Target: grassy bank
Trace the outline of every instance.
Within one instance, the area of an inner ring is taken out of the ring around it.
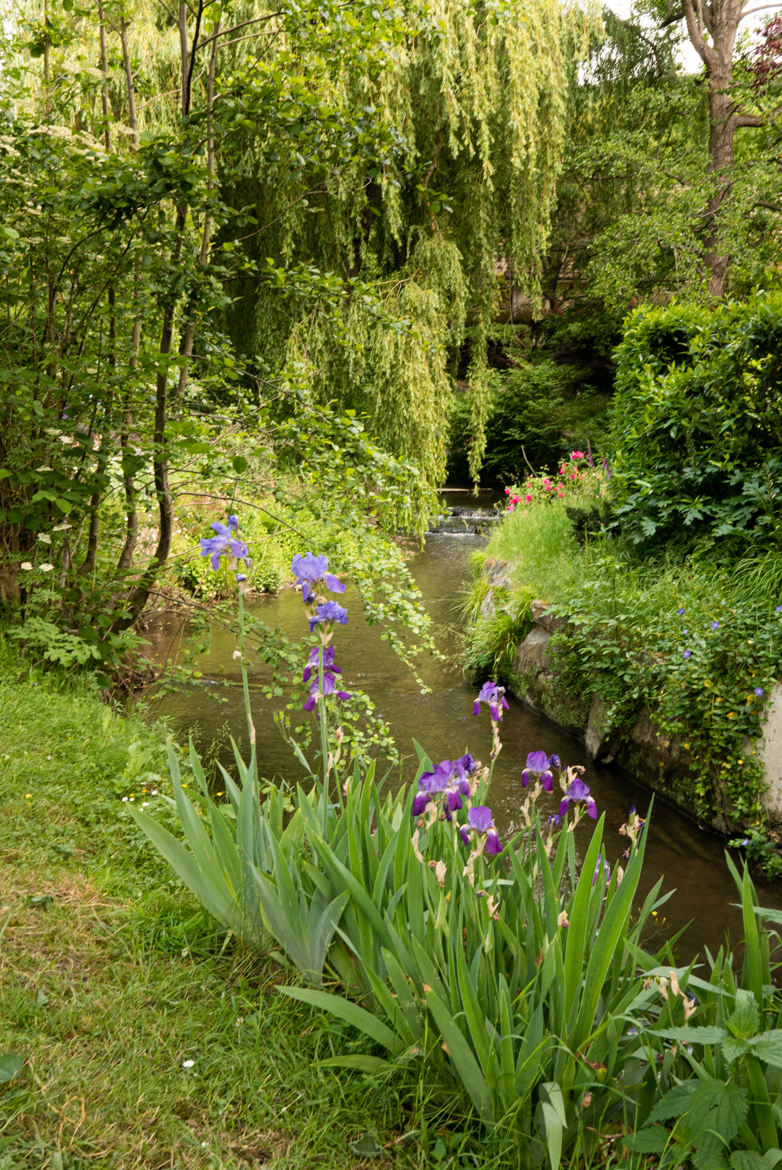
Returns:
[[[268,1168],[463,1165],[458,1152],[473,1140],[440,1128],[448,1102],[431,1100],[421,1086],[324,1068],[318,1062],[347,1047],[338,1023],[274,991],[285,975],[275,963],[239,952],[207,919],[135,828],[127,812],[128,803],[148,801],[159,818],[164,787],[162,736],[136,721],[113,716],[91,692],[27,669],[4,650],[0,662],[0,756],[3,773],[0,859],[0,1056],[17,1055],[25,1060],[21,1072],[0,1086],[0,1167],[75,1170],[88,1167]]]

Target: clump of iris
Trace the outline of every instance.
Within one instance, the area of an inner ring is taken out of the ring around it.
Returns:
[[[451,822],[462,841],[471,851],[465,870],[472,875],[474,861],[481,854],[498,855],[503,848],[495,827],[491,810],[487,805],[473,803],[483,785],[490,777],[489,769],[482,768],[468,752],[455,760],[443,760],[430,771],[423,771],[419,778],[417,791],[413,799],[412,813],[415,818],[426,814],[426,821],[418,824],[430,826],[440,820]],[[503,710],[509,706],[504,696],[504,689],[493,682],[485,682],[474,703],[473,714],[479,714],[484,703],[488,706],[493,729],[494,745],[492,752],[492,763],[500,748],[498,729]]]
[[[548,755],[541,749],[528,754],[525,766],[521,773],[521,783],[524,788],[530,787],[530,795],[522,811],[530,824],[530,804],[536,802],[542,792],[552,793],[557,778],[563,795],[557,812],[548,817],[547,824],[549,833],[560,827],[572,804],[576,814],[569,827],[574,827],[584,812],[594,820],[597,816],[597,806],[590,789],[583,779],[583,766],[575,766],[564,768],[558,755]]]
[[[297,554],[293,557],[291,569],[302,589],[302,596],[308,615],[310,633],[319,625],[321,645],[327,645],[331,637],[334,624],[346,624],[348,619],[347,610],[336,602],[328,599],[323,594],[323,589],[340,594],[345,592],[345,586],[339,579],[328,571],[328,557],[307,552],[306,554]]]
[[[464,808],[464,801],[471,798],[475,790],[472,782],[475,772],[475,760],[467,753],[455,761],[443,760],[431,771],[422,771],[418,783],[418,790],[414,798],[412,811],[414,817],[422,815],[430,804],[434,818],[438,817],[441,809],[445,819],[450,820],[452,814]]]

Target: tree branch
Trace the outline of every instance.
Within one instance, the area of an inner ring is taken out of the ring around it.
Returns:
[[[272,19],[281,15],[283,10],[279,10],[256,18],[249,19],[227,29],[216,32],[209,37],[200,41],[200,47],[203,48],[218,38],[226,36],[236,32],[247,26],[267,21]]]
[[[778,105],[775,109],[764,115],[752,115],[746,114],[736,115],[735,120],[735,125],[739,128],[764,126],[782,114],[782,105]]]

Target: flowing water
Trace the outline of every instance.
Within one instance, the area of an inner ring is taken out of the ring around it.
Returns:
[[[335,643],[344,689],[361,688],[374,699],[378,713],[388,720],[402,752],[415,736],[434,761],[460,756],[466,750],[487,761],[491,744],[490,724],[485,706],[479,717],[472,717],[472,704],[478,688],[466,681],[457,661],[463,645],[463,623],[458,610],[458,596],[469,577],[468,554],[485,543],[481,535],[432,535],[410,564],[428,610],[437,625],[443,661],[425,661],[421,674],[432,692],[422,696],[410,673],[381,638],[382,629],[368,627],[362,618],[358,594],[349,588],[342,600],[350,614],[348,625],[337,629]],[[657,799],[648,829],[642,896],[662,875],[665,889],[676,891],[655,918],[655,936],[647,940],[652,947],[687,926],[676,953],[683,962],[708,945],[714,951],[727,934],[735,947],[742,941],[741,920],[735,905],[737,894],[726,866],[721,842]],[[495,768],[489,800],[501,838],[520,828],[519,811],[525,795],[519,778],[527,753],[539,749],[559,755],[564,764],[585,763],[585,778],[605,819],[608,860],[619,859],[627,841],[617,833],[633,804],[643,815],[649,803],[649,792],[620,770],[589,763],[582,745],[513,699],[502,723],[503,748]],[[236,636],[215,627],[209,650],[200,656],[201,682],[157,699],[153,714],[165,716],[177,736],[193,735],[202,747],[219,741],[227,748],[229,734],[241,742],[244,730],[240,677],[234,657]],[[250,667],[254,720],[258,730],[260,770],[265,777],[294,775],[291,752],[272,719],[276,703],[266,700],[258,688],[268,675],[262,663]],[[297,639],[307,634],[300,592],[284,591],[276,596],[257,599],[251,606],[252,613]],[[760,904],[782,908],[782,889],[759,886]],[[578,829],[578,841],[584,846],[592,823],[587,818]],[[411,746],[405,773],[412,779],[416,769]],[[545,813],[556,810],[557,794],[546,798]]]

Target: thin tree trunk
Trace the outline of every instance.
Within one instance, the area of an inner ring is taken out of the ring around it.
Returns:
[[[153,443],[153,477],[159,515],[159,534],[155,552],[128,599],[125,613],[114,621],[113,629],[121,629],[133,624],[144,608],[157,578],[169,555],[173,531],[173,504],[170,486],[166,428],[168,419],[168,362],[172,349],[175,304],[171,302],[164,305],[156,389]],[[180,38],[181,66],[181,111],[183,120],[189,116],[191,87],[194,61],[203,10],[203,0],[198,0],[192,46],[188,45],[187,4],[180,0],[178,21]],[[171,269],[175,271],[179,263],[189,208],[188,204],[183,202],[177,206],[170,263]]]
[[[108,66],[104,11],[102,0],[98,0],[100,57],[102,79],[101,90],[101,100],[104,125],[103,130],[104,146],[107,154],[111,149],[110,110],[108,84]],[[97,555],[99,540],[99,512],[102,492],[99,486],[92,492],[89,508],[90,519],[86,552],[84,559],[77,572],[79,576],[86,577],[94,574],[97,566]],[[111,389],[104,415],[98,460],[98,473],[104,472],[108,462],[111,424],[113,389]],[[116,366],[116,295],[114,286],[110,285],[107,291],[109,310],[109,350],[108,363],[113,372]]]
[[[137,496],[133,473],[133,464],[131,447],[132,407],[133,385],[127,387],[123,396],[122,420],[120,434],[120,442],[123,488],[125,500],[126,529],[124,542],[117,565],[117,573],[122,574],[130,570],[138,538]],[[124,17],[120,24],[120,37],[126,83],[128,107],[128,120],[134,149],[138,149],[139,142],[134,83],[127,36],[128,25]],[[136,309],[134,317],[131,345],[130,367],[133,372],[138,369],[142,326],[140,307],[140,270],[138,258],[134,263],[133,298]]]
[[[731,94],[733,78],[733,57],[738,27],[747,0],[683,0],[683,9],[690,41],[703,61],[709,84],[709,156],[708,173],[712,178],[714,186],[706,206],[707,226],[704,248],[704,259],[709,275],[709,291],[715,299],[724,296],[730,259],[726,246],[722,226],[732,186],[732,171],[734,164],[734,141],[737,119]]]
[[[214,88],[218,42],[216,38],[212,43],[207,76],[207,165],[210,191],[213,187],[215,170],[213,125],[214,101]],[[181,401],[186,390],[189,377],[190,359],[192,355],[195,331],[195,296],[191,303],[190,319],[186,326],[180,347],[180,355],[185,359],[180,368],[176,400]],[[203,269],[208,261],[212,227],[212,218],[208,208],[204,214],[201,243],[198,261],[199,268]],[[215,30],[215,38],[219,33],[219,21]]]
[[[714,189],[707,204],[708,222],[708,231],[705,243],[705,260],[709,275],[709,293],[716,298],[723,298],[725,291],[730,257],[726,249],[721,227],[733,183],[732,175],[735,159],[734,153],[735,115],[729,89],[731,77],[727,76],[709,76],[709,161],[708,170],[714,182]]]

